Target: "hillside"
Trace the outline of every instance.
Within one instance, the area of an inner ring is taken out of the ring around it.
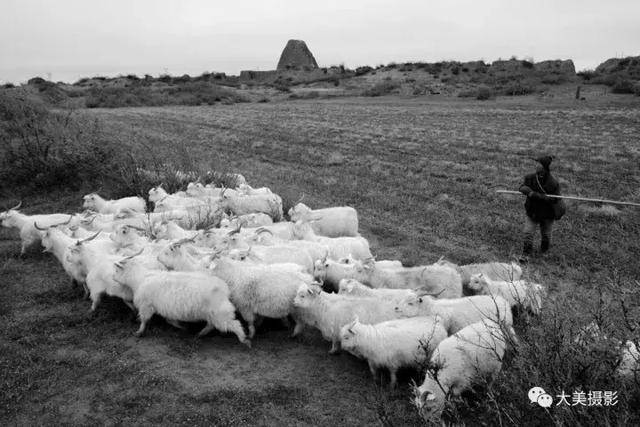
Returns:
[[[73,107],[134,107],[139,106],[231,104],[241,102],[266,102],[290,99],[380,95],[468,97],[488,99],[498,96],[513,96],[535,94],[552,96],[559,91],[575,94],[576,86],[594,84],[609,86],[612,93],[640,94],[640,57],[606,60],[594,71],[576,73],[572,60],[549,60],[536,63],[515,58],[507,60],[497,60],[489,64],[482,61],[462,62],[453,61],[430,63],[422,62],[359,67],[353,70],[340,66],[319,68],[309,67],[285,67],[281,70],[265,71],[242,71],[237,77],[222,73],[204,73],[199,76],[178,76],[162,75],[158,77],[129,75],[125,76],[84,78],[72,84],[48,82],[38,77],[21,86],[51,105]],[[14,85],[4,85],[10,89]]]

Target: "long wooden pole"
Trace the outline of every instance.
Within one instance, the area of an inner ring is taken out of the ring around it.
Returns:
[[[608,204],[619,205],[640,207],[640,203],[629,202],[608,200],[604,199],[599,199],[579,197],[572,196],[552,195],[547,194],[548,197],[562,199],[574,200],[579,201],[599,203]],[[503,190],[496,190],[497,193],[506,194],[521,195],[525,195],[519,191]]]

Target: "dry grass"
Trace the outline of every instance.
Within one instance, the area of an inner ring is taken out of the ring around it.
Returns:
[[[554,172],[561,180],[565,194],[632,200],[638,197],[640,150],[636,137],[640,131],[640,111],[637,106],[591,105],[558,102],[542,104],[534,98],[485,102],[462,100],[429,101],[388,98],[221,106],[93,110],[87,114],[103,120],[106,133],[139,151],[151,146],[156,157],[171,159],[174,145],[185,141],[191,156],[213,169],[242,172],[251,184],[269,186],[286,200],[297,200],[303,191],[309,206],[353,205],[359,212],[362,230],[378,259],[397,258],[408,264],[435,262],[442,255],[459,264],[510,258],[521,251],[522,200],[495,195],[494,188],[518,188],[521,177],[535,166],[526,158],[544,151],[557,155]],[[397,392],[374,386],[365,363],[347,355],[327,356],[328,344],[315,332],[308,330],[300,340],[290,340],[278,323],[266,323],[249,351],[229,336],[214,335],[196,342],[191,331],[178,331],[155,318],[145,339],[132,339],[135,321],[124,305],[108,299],[93,316],[86,314],[90,306],[70,286],[60,267],[49,257],[36,254],[17,260],[18,244],[14,235],[2,230],[0,237],[0,264],[4,284],[0,289],[0,344],[3,356],[0,419],[7,423],[160,423],[219,424],[418,425],[421,421],[408,401],[410,380],[421,381],[417,373],[403,373]],[[599,287],[614,275],[626,281],[640,277],[639,211],[624,207],[617,215],[602,217],[570,203],[566,217],[556,225],[551,254],[533,260],[526,274],[549,287],[549,294],[571,306],[564,319],[586,324]],[[78,210],[79,194],[63,193],[54,197],[37,196],[25,200],[26,213]],[[460,422],[496,424],[496,419],[484,418],[473,399],[467,412],[450,414]],[[612,423],[630,422],[636,414],[631,398],[607,419]],[[553,321],[545,316],[525,343],[533,343]],[[532,375],[523,365],[526,353],[504,371]],[[515,424],[541,418],[540,408],[529,408]],[[514,390],[506,408],[526,398],[526,391]],[[549,388],[575,385],[559,375]],[[589,424],[583,413],[572,413],[575,423]],[[612,318],[617,295],[608,289]],[[494,393],[504,398],[506,391],[498,387]],[[549,363],[542,355],[534,360]]]

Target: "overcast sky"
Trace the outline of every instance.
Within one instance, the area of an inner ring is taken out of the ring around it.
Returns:
[[[57,81],[75,81],[81,77],[100,75],[112,76],[129,73],[158,75],[164,73],[197,75],[205,71],[222,71],[233,75],[244,69],[273,70],[288,39],[304,39],[321,67],[344,63],[348,67],[394,62],[454,60],[462,61],[483,59],[488,62],[513,55],[538,61],[548,59],[573,59],[578,70],[593,68],[609,57],[640,55],[640,0],[437,0],[323,0],[310,2],[302,0],[102,0],[0,0],[0,82],[21,82],[37,75]]]

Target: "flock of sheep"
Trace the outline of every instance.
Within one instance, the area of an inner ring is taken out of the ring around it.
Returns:
[[[153,212],[146,212],[146,202],[139,196],[107,201],[95,193],[84,196],[83,214],[24,215],[16,207],[0,214],[3,226],[19,229],[23,255],[30,246],[39,243],[54,255],[74,283],[82,284],[94,310],[103,294],[118,297],[139,314],[140,326],[136,334],[141,335],[153,314],[158,314],[174,327],[183,328],[182,322],[206,321],[206,326],[198,333],[201,337],[214,329],[235,334],[240,342],[250,347],[256,332],[256,324],[262,317],[288,319],[294,322],[292,337],[301,333],[305,327],[317,328],[331,344],[330,354],[342,349],[367,360],[375,380],[381,367],[389,370],[391,386],[395,385],[398,368],[430,366],[421,385],[414,388],[415,403],[424,418],[440,417],[447,396],[461,394],[480,375],[492,375],[500,370],[506,347],[518,341],[512,326],[512,309],[517,308],[540,313],[544,287],[520,279],[523,271],[515,264],[497,262],[459,266],[443,260],[430,265],[406,267],[399,261],[375,261],[366,239],[359,234],[357,210],[347,206],[313,210],[300,202],[290,209],[285,222],[281,198],[266,188],[251,188],[240,174],[236,188],[218,188],[190,182],[185,192],[169,194],[159,186],[149,190],[149,200],[154,206]]]

